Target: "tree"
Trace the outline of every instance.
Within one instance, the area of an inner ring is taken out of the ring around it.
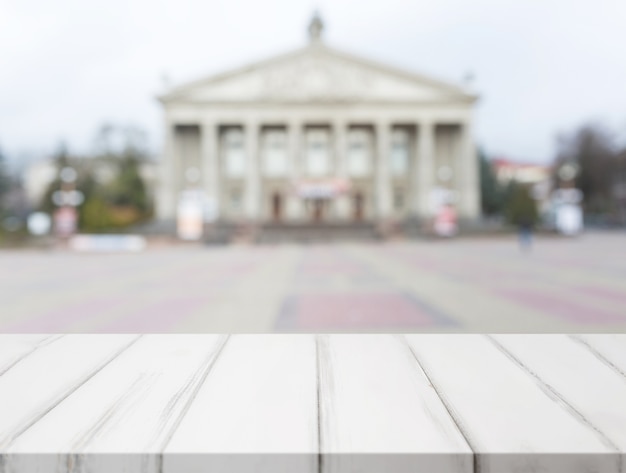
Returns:
[[[6,159],[1,149],[0,150],[0,218],[5,210],[5,197],[9,191],[11,186],[11,181],[9,173],[7,167]]]
[[[537,205],[531,194],[530,187],[512,180],[507,190],[506,207],[505,213],[508,222],[515,225],[519,225],[526,224],[533,225],[537,223],[539,218]]]
[[[491,216],[501,214],[503,207],[503,188],[497,180],[490,161],[482,150],[479,150],[480,180],[481,202],[482,213],[487,216]]]
[[[558,143],[558,152],[555,161],[555,174],[553,179],[557,187],[572,184],[568,182],[563,182],[558,173],[562,165],[568,163],[578,165],[579,170],[574,183],[584,194],[583,207],[586,214],[605,215],[613,211],[616,203],[613,197],[613,191],[616,175],[619,175],[618,168],[618,151],[611,133],[599,124],[588,124],[569,134],[561,136]]]
[[[52,200],[52,195],[61,188],[61,184],[60,173],[61,169],[70,165],[70,157],[68,148],[65,142],[60,142],[53,156],[53,161],[55,169],[55,178],[49,184],[38,206],[38,210],[51,214],[55,210],[55,206]]]
[[[616,201],[616,223],[623,225],[626,225],[626,148],[622,149],[617,157],[616,167],[616,171],[614,174],[614,178],[613,195]]]
[[[141,156],[136,153],[133,149],[127,149],[123,156],[119,158],[118,167],[118,174],[111,187],[111,203],[118,206],[134,207],[144,216],[149,210],[149,204],[145,184],[140,174]]]
[[[118,229],[140,222],[151,216],[152,212],[152,207],[145,184],[141,175],[141,165],[147,158],[148,154],[144,145],[144,133],[139,129],[132,127],[118,127],[111,125],[103,125],[97,133],[95,155],[91,162],[92,168],[107,167],[115,169],[114,176],[110,181],[102,182],[93,181],[81,213],[81,226],[90,231],[102,231]]]
[[[141,165],[148,156],[144,143],[144,132],[133,127],[122,127],[106,124],[97,131],[94,152],[80,159],[70,155],[66,146],[62,143],[53,157],[56,170],[56,178],[50,183],[39,207],[42,210],[51,213],[56,209],[51,196],[61,188],[60,173],[61,169],[67,166],[73,167],[77,172],[77,179],[73,187],[83,193],[84,201],[78,208],[79,228],[84,231],[96,231],[100,232],[113,231],[143,221],[152,215],[152,205],[144,182],[141,176]]]

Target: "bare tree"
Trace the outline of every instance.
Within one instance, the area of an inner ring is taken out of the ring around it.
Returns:
[[[618,157],[620,153],[612,133],[600,124],[588,124],[569,134],[560,136],[558,140],[558,151],[554,167],[555,171],[554,178],[556,184],[561,185],[567,184],[560,181],[558,170],[562,164],[569,163],[578,165],[579,171],[575,179],[575,185],[584,193],[583,208],[586,215],[607,220],[614,217],[617,203],[615,197],[615,182],[619,161]]]

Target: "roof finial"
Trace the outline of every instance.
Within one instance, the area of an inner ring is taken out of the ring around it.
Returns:
[[[309,34],[309,38],[312,43],[321,41],[321,38],[324,27],[323,21],[322,21],[320,16],[319,11],[316,10],[310,23],[308,29]]]

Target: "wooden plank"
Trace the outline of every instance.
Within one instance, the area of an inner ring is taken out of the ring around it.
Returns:
[[[22,359],[30,354],[39,347],[60,337],[62,335],[31,334],[16,335],[0,334],[0,376]]]
[[[159,470],[160,453],[201,384],[208,374],[227,336],[211,335],[146,335],[60,403],[32,427],[16,439],[9,448],[5,463],[17,471],[58,471],[60,464],[70,471],[72,466],[80,471],[107,473],[114,471],[130,471],[155,472]]]
[[[476,471],[512,472],[525,471],[562,472],[617,472],[620,468],[620,455],[597,432],[574,416],[561,402],[537,383],[535,379],[500,350],[486,337],[479,335],[407,335],[410,345],[424,370],[457,422],[476,455]]]
[[[626,376],[626,334],[578,334],[571,337],[584,344],[597,356],[623,376]]]
[[[235,472],[280,473],[317,472],[318,443],[316,362],[315,337],[310,335],[233,335],[226,345],[207,380],[203,385],[165,450],[162,471],[166,473],[221,471]]]
[[[626,453],[626,379],[598,358],[586,347],[566,335],[496,335],[492,337],[498,345],[512,356],[535,376],[549,390],[565,402],[583,421],[595,429],[618,450]]]
[[[318,347],[320,386],[322,471],[331,473],[357,471],[362,473],[388,471],[396,473],[424,471],[433,472],[471,472],[473,468],[473,454],[458,428],[416,361],[404,338],[391,335],[373,335],[341,335],[319,336]]]
[[[86,335],[66,335],[38,349],[0,376],[0,451],[4,451],[16,438],[119,354],[139,337],[135,335]]]

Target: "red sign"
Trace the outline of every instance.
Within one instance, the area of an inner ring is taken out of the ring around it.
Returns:
[[[434,229],[437,235],[446,237],[453,236],[457,231],[457,216],[455,211],[453,207],[449,205],[444,205],[439,211],[435,218]]]

